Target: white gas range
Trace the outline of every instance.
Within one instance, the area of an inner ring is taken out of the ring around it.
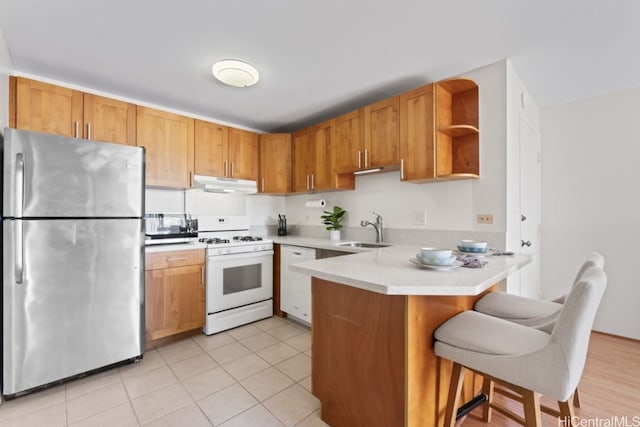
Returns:
[[[206,323],[203,332],[208,335],[272,316],[273,312],[273,241],[249,235],[249,221],[247,216],[198,216],[198,240],[207,244],[206,255]]]

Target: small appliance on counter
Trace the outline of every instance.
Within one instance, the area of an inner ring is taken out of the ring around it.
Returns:
[[[287,234],[287,224],[286,215],[280,214],[278,216],[278,222],[277,235],[280,236],[286,236]]]
[[[145,216],[145,245],[188,243],[197,241],[198,233],[198,224],[197,219],[193,219],[189,213],[147,213]]]

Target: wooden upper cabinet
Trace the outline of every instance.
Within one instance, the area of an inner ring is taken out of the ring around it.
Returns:
[[[20,77],[11,77],[10,84],[10,126],[15,128],[66,136],[131,145],[136,145],[136,106],[132,104],[112,99]]]
[[[191,184],[194,158],[194,119],[154,109],[137,106],[137,145],[146,147],[146,185],[177,188],[189,188]]]
[[[260,174],[259,191],[262,193],[277,193],[275,194],[290,193],[292,190],[292,141],[291,134],[287,133],[282,133],[278,134],[263,134],[259,136],[260,156]]]
[[[332,148],[334,169],[336,174],[352,173],[362,167],[362,158],[364,146],[363,117],[362,110],[357,110],[340,116],[335,119],[335,143]]]
[[[399,154],[399,95],[367,106],[363,109],[364,113],[364,135],[365,147],[362,164],[362,169],[398,165],[400,161]]]
[[[312,127],[313,168],[310,181],[311,190],[327,190],[333,188],[333,170],[331,150],[334,143],[334,120],[329,120]]]
[[[430,84],[400,95],[400,145],[401,167],[401,180],[411,181],[435,179],[436,173],[435,132],[435,108],[434,85]]]
[[[293,133],[292,138],[293,173],[293,192],[305,192],[311,190],[311,175],[313,168],[314,156],[311,137],[312,129],[308,128]]]
[[[258,181],[258,135],[252,132],[233,128],[229,128],[229,173],[229,177],[234,178]]]
[[[83,137],[88,139],[136,146],[136,107],[134,104],[86,93],[84,95],[84,118]]]
[[[11,77],[10,90],[16,92],[11,95],[10,116],[10,126],[20,129],[47,133],[71,137],[82,137],[83,121],[83,92],[19,77]]]
[[[195,173],[199,175],[235,178],[239,179],[258,180],[258,135],[252,132],[237,129],[210,122],[195,120]]]
[[[222,177],[226,176],[228,168],[228,141],[229,127],[213,123],[199,120],[195,120],[195,174],[207,176],[218,176]]]

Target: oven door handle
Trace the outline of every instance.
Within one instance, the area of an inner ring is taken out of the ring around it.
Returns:
[[[272,257],[274,253],[273,249],[268,251],[261,251],[241,253],[235,254],[213,255],[207,256],[208,262],[220,263],[238,259],[259,259],[265,257]]]

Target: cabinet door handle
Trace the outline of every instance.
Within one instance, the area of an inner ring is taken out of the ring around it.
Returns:
[[[233,177],[234,177],[234,162],[231,162],[231,172],[230,176]]]
[[[261,180],[262,192],[266,191],[265,190],[265,181],[263,177]]]
[[[79,136],[79,122],[75,120],[74,125],[75,138],[78,138]]]
[[[369,167],[368,166],[368,151],[366,148],[364,151],[364,160],[365,168]]]
[[[223,164],[224,172],[224,176],[227,176],[227,161],[224,161]]]
[[[168,257],[164,259],[168,262],[178,261],[187,260],[187,257],[174,257],[170,258]]]
[[[314,174],[311,174],[311,188],[312,190],[315,189],[315,183]]]
[[[361,155],[361,150],[358,150],[358,167],[359,169],[362,168]]]
[[[401,159],[400,166],[400,176],[401,180],[403,180],[405,179],[404,174],[404,159]]]
[[[201,283],[205,284],[206,283],[205,272],[205,267],[203,266],[201,266]]]
[[[308,190],[310,189],[309,180],[309,176],[307,173],[306,178],[306,189]]]
[[[91,139],[91,124],[89,123],[87,123],[87,139]]]

